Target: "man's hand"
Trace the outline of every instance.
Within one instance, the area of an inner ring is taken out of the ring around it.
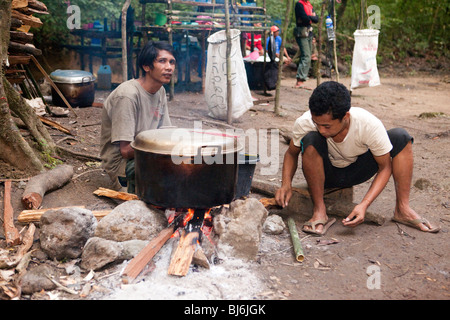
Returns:
[[[365,214],[366,214],[366,210],[363,205],[359,204],[360,205],[356,205],[352,212],[351,212],[349,216],[342,220],[343,225],[349,227],[355,227],[363,222],[364,222]]]
[[[276,191],[275,198],[278,204],[279,205],[284,208],[285,207],[288,205],[289,201],[292,196],[292,190],[291,186],[285,187],[282,186],[281,188]]]

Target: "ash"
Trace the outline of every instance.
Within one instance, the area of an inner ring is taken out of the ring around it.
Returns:
[[[104,289],[91,292],[89,298],[95,300],[206,300],[242,300],[257,299],[258,293],[263,292],[264,288],[263,282],[257,277],[257,272],[252,263],[233,258],[228,258],[226,253],[220,255],[220,263],[210,265],[210,269],[198,268],[191,267],[188,274],[183,277],[173,276],[166,274],[171,260],[172,242],[177,239],[170,239],[161,249],[153,259],[155,269],[144,276],[140,276],[131,284],[122,284],[119,272],[115,275],[101,280],[97,284]],[[124,262],[117,270],[123,270],[128,262]]]

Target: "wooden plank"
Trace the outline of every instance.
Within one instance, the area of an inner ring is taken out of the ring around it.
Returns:
[[[3,221],[4,233],[6,240],[7,246],[13,246],[17,245],[21,243],[21,238],[19,233],[17,229],[15,228],[14,223],[13,212],[13,208],[11,204],[11,180],[6,180],[4,184],[5,185],[4,196],[4,216]]]
[[[172,235],[174,231],[174,227],[168,227],[160,232],[157,237],[150,241],[150,243],[135,257],[129,262],[125,269],[123,273],[123,282],[128,283],[135,279],[142,271],[144,268],[156,254]]]

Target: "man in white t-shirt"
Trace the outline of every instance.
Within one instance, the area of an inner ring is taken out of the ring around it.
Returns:
[[[348,187],[359,184],[375,176],[364,198],[342,222],[345,226],[354,227],[363,222],[367,208],[383,190],[392,173],[396,187],[396,204],[393,220],[427,232],[437,232],[440,228],[432,226],[427,220],[420,217],[409,205],[409,199],[413,168],[412,137],[403,129],[397,128],[386,131],[381,121],[366,110],[351,106],[350,94],[344,85],[332,81],[321,83],[313,92],[309,101],[310,110],[297,119],[294,125],[293,136],[284,158],[281,188],[276,191],[276,202],[283,207],[287,206],[292,194],[292,179],[297,169],[299,154],[302,158],[302,168],[313,203],[313,216],[303,227],[304,232],[323,235],[336,220],[328,218],[323,197],[325,188]]]
[[[122,83],[109,95],[104,104],[102,116],[101,138],[100,142],[101,146],[100,153],[102,164],[112,181],[114,189],[119,190],[127,186],[128,193],[134,193],[134,150],[130,144],[135,138],[137,134],[143,131],[171,125],[167,104],[166,92],[163,85],[169,83],[175,69],[175,60],[172,46],[165,42],[155,42],[149,41],[140,52],[138,59],[138,65],[141,69],[143,74],[139,79],[133,79]]]

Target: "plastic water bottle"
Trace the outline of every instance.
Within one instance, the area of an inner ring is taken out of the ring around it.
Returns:
[[[333,22],[329,15],[328,17],[327,15],[326,22],[326,27],[328,39],[329,41],[333,41],[335,39],[335,35],[333,26]]]

